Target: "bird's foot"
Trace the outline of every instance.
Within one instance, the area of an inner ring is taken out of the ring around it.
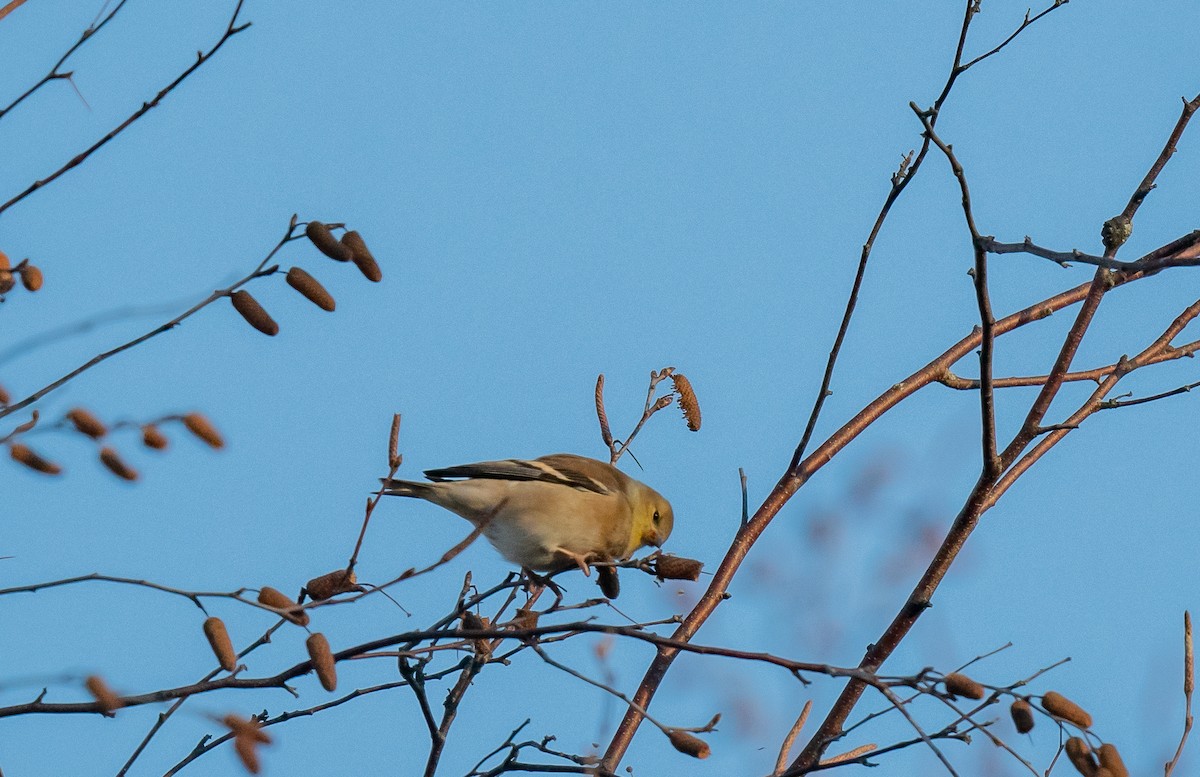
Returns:
[[[591,569],[588,563],[588,557],[560,547],[556,547],[553,551],[569,560],[578,566],[578,567],[585,575],[590,577]]]

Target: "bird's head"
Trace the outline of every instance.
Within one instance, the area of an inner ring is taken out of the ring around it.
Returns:
[[[648,545],[659,547],[667,540],[673,530],[673,512],[670,503],[661,495],[652,489],[639,483],[640,488],[636,489],[632,496],[633,515],[632,540],[629,550],[630,555],[639,548]]]

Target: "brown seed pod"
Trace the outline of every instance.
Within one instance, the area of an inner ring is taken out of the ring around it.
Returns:
[[[334,298],[314,277],[301,268],[297,267],[291,267],[286,274],[286,280],[289,285],[300,293],[306,298],[325,311],[334,311],[336,306]]]
[[[1079,737],[1071,737],[1066,741],[1065,751],[1069,759],[1079,773],[1085,777],[1094,777],[1098,767],[1091,750],[1086,741]]]
[[[667,729],[666,734],[673,747],[680,752],[699,759],[707,759],[711,754],[711,748],[705,741],[687,732],[676,729]]]
[[[614,599],[618,598],[620,591],[620,584],[617,567],[604,566],[602,567],[596,567],[597,573],[597,582],[603,595],[609,599]]]
[[[341,239],[342,244],[350,250],[352,255],[352,260],[366,278],[373,282],[379,282],[382,278],[382,273],[375,259],[367,247],[360,234],[356,231],[347,231]]]
[[[103,714],[110,716],[118,709],[124,706],[124,702],[120,698],[101,677],[93,675],[86,678],[85,687],[95,700]]]
[[[11,400],[11,396],[7,390],[0,384],[0,406],[10,404]]]
[[[59,475],[63,470],[59,465],[44,458],[23,444],[15,443],[10,446],[10,455],[12,459],[36,471],[50,475]]]
[[[279,326],[270,316],[254,297],[244,290],[239,290],[232,293],[230,298],[233,306],[240,315],[257,330],[269,336],[276,336],[279,331]]]
[[[143,444],[149,448],[157,450],[163,450],[168,447],[169,443],[167,438],[156,425],[150,424],[146,424],[141,427]]]
[[[272,740],[269,734],[262,729],[260,721],[255,718],[248,719],[232,714],[228,714],[222,719],[222,723],[236,736],[246,738],[261,744],[271,744]]]
[[[986,692],[984,686],[971,678],[960,673],[949,673],[943,679],[947,690],[950,694],[968,699],[979,700],[983,699]]]
[[[698,431],[701,426],[701,413],[697,398],[689,381],[684,375],[676,373],[671,376],[678,398],[678,402],[688,427],[692,431]]]
[[[1043,695],[1041,705],[1045,711],[1056,717],[1074,724],[1083,729],[1089,729],[1093,724],[1092,716],[1075,703],[1055,691],[1050,691]]]
[[[697,581],[703,567],[703,563],[697,560],[671,555],[659,555],[652,563],[652,570],[659,579],[673,579]]]
[[[323,688],[327,691],[331,692],[335,690],[337,685],[335,662],[327,639],[321,632],[314,632],[306,639],[306,647],[315,672]]]
[[[312,579],[305,585],[305,590],[310,598],[315,601],[322,601],[338,594],[350,592],[359,592],[366,590],[356,584],[356,574],[351,570],[342,569],[330,572]]]
[[[595,407],[600,427],[603,442],[607,446],[612,448],[614,441],[609,424],[606,413],[603,394],[605,378],[602,373],[598,375],[595,391]]]
[[[237,666],[237,657],[225,625],[221,619],[216,617],[208,617],[203,624],[203,630],[212,650],[218,661],[221,668],[228,672],[234,672]]]
[[[184,426],[196,437],[215,449],[222,449],[225,444],[221,435],[207,417],[199,413],[193,412],[185,415],[182,419]]]
[[[138,472],[121,459],[117,451],[111,447],[106,446],[101,449],[99,456],[100,460],[107,469],[119,477],[127,481],[136,481],[139,477]]]
[[[1024,734],[1030,732],[1034,727],[1034,717],[1032,705],[1025,699],[1018,699],[1011,704],[1010,713],[1016,729],[1019,733]]]
[[[343,262],[350,261],[353,257],[351,249],[337,240],[325,224],[314,221],[306,225],[305,234],[315,247],[328,257]]]
[[[1099,760],[1101,767],[1111,773],[1112,777],[1129,777],[1130,774],[1114,744],[1106,743],[1101,745],[1098,751]]]
[[[309,615],[293,600],[278,590],[271,587],[262,587],[256,600],[262,604],[280,611],[280,615],[291,622],[301,626],[307,626],[310,620]]]
[[[32,292],[36,292],[42,287],[44,278],[41,270],[37,266],[30,264],[26,264],[19,272],[20,278],[23,285],[26,290]]]
[[[0,295],[6,294],[14,288],[16,284],[16,282],[12,273],[6,270],[0,270]]]
[[[105,436],[108,431],[104,423],[99,420],[96,416],[86,409],[81,407],[75,407],[66,414],[66,418],[73,424],[77,431],[94,439],[99,439]]]

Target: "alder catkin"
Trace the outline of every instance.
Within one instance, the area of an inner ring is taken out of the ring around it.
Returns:
[[[51,475],[59,475],[63,469],[57,464],[44,458],[25,445],[20,443],[10,444],[10,455],[13,460],[29,468],[41,473]]]
[[[107,434],[107,427],[96,416],[86,409],[81,407],[76,407],[67,412],[66,418],[72,423],[76,430],[85,435],[94,439],[100,439]]]
[[[335,310],[336,304],[332,296],[314,277],[301,268],[297,267],[291,267],[286,274],[287,283],[307,299],[322,309],[331,312]]]
[[[350,261],[353,257],[351,249],[337,240],[327,226],[321,222],[312,221],[306,225],[305,234],[315,247],[328,257],[341,262]]]
[[[279,326],[251,294],[244,290],[237,290],[230,295],[231,302],[236,311],[252,326],[257,330],[269,336],[276,336],[279,331]]]
[[[1043,695],[1041,705],[1047,712],[1056,717],[1068,721],[1083,729],[1091,728],[1093,721],[1091,716],[1077,704],[1057,692],[1051,691]]]
[[[193,412],[186,415],[181,419],[186,429],[199,439],[215,449],[222,449],[225,444],[223,438],[212,423],[203,414]]]
[[[678,398],[678,402],[688,427],[692,431],[698,431],[701,427],[701,414],[698,401],[690,382],[684,375],[676,373],[671,376]]]
[[[1114,744],[1106,743],[1100,746],[1098,750],[1099,761],[1102,768],[1110,772],[1113,777],[1130,777],[1130,774]]]
[[[104,446],[99,453],[100,462],[111,472],[117,476],[127,481],[136,481],[139,476],[137,472],[125,462],[120,457],[119,453],[112,447]]]
[[[1018,699],[1011,704],[1010,713],[1016,729],[1018,733],[1025,734],[1032,730],[1035,722],[1032,705],[1025,699]]]
[[[947,690],[950,694],[968,699],[979,700],[983,699],[986,692],[983,685],[961,673],[949,673],[943,678]]]
[[[308,614],[293,600],[278,590],[271,587],[263,587],[258,594],[257,601],[262,604],[280,611],[280,615],[291,622],[301,626],[307,626],[310,619]]]
[[[656,557],[652,564],[652,570],[659,579],[673,579],[697,581],[703,567],[703,563],[697,560],[667,554]]]
[[[124,705],[118,694],[113,691],[101,677],[93,675],[86,678],[85,687],[99,705],[100,711],[106,715],[111,715]]]
[[[305,586],[305,590],[310,598],[315,601],[322,601],[340,593],[364,591],[364,589],[356,584],[356,574],[351,570],[339,569],[311,579]]]
[[[347,231],[341,238],[341,243],[350,250],[353,262],[367,279],[373,282],[379,282],[382,278],[382,273],[375,259],[367,247],[360,234],[356,231]]]
[[[209,617],[204,621],[203,630],[212,650],[218,661],[221,668],[228,672],[233,672],[237,666],[237,657],[225,625],[221,619],[216,617]]]
[[[141,427],[143,443],[146,447],[157,450],[163,450],[167,448],[169,444],[168,440],[158,427],[152,424],[146,424]]]
[[[38,291],[42,287],[44,279],[41,269],[34,265],[30,264],[26,264],[19,272],[22,284],[27,291],[34,292]]]
[[[15,286],[15,281],[10,271],[11,265],[7,255],[0,251],[0,295],[5,294]]]
[[[603,567],[596,567],[597,573],[597,583],[604,596],[610,600],[618,598],[620,591],[620,583],[616,567],[605,566]]]
[[[315,672],[323,688],[330,693],[336,689],[337,682],[335,662],[327,639],[321,632],[314,632],[306,639],[306,647]]]
[[[1069,759],[1079,773],[1085,777],[1094,777],[1098,767],[1088,744],[1081,737],[1070,737],[1065,744],[1065,751]]]
[[[674,748],[680,752],[699,759],[707,759],[711,754],[711,748],[705,741],[687,732],[675,729],[669,729],[666,733],[670,742]]]

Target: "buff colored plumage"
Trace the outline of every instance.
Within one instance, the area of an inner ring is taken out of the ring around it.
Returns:
[[[571,454],[555,454],[531,460],[508,459],[425,471],[431,482],[384,480],[385,494],[424,499],[459,515],[478,527],[507,560],[533,571],[554,571],[576,566],[589,574],[588,562],[626,559],[644,545],[660,546],[669,537],[674,523],[670,503],[653,489],[604,462]]]

